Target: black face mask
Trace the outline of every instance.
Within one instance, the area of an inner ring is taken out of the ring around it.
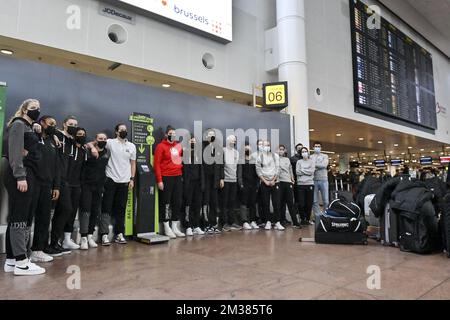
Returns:
[[[302,151],[300,148],[298,151],[297,149],[297,154],[300,156],[302,156]]]
[[[86,142],[86,137],[84,136],[76,136],[75,139],[76,143],[81,144],[79,145],[84,145]]]
[[[36,110],[28,110],[27,112],[27,116],[34,121],[35,121],[39,118],[40,114],[40,110],[38,109],[34,109]]]
[[[250,155],[250,150],[245,150],[245,155],[248,156]]]
[[[77,131],[77,127],[72,126],[68,126],[70,127],[67,127],[67,133],[71,136],[75,136]]]
[[[195,145],[195,143],[191,143],[191,149],[194,150],[195,148],[196,143]]]
[[[119,136],[121,139],[125,139],[127,137],[128,133],[127,131],[121,131],[120,133],[119,131]]]
[[[106,146],[107,142],[105,141],[97,141],[97,145],[100,149],[104,149]]]
[[[171,135],[168,135],[167,139],[169,142],[173,142],[175,137]]]
[[[44,129],[45,134],[49,136],[53,136],[56,132],[56,127],[54,126],[48,126],[48,127]]]
[[[211,142],[215,142],[216,137],[214,136],[213,135],[210,139]]]

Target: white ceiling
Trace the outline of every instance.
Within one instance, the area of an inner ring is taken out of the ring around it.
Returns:
[[[405,0],[413,7],[431,24],[450,41],[450,0]]]

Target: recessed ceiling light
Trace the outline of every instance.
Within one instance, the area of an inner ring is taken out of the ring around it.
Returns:
[[[5,55],[12,55],[14,52],[10,50],[6,49],[1,49],[0,52]]]
[[[363,160],[366,160],[366,157],[363,157]]]
[[[378,144],[383,144],[383,141],[378,141]]]
[[[401,159],[399,158],[401,157],[396,157],[397,160]]]
[[[367,155],[365,154],[367,153],[362,153],[363,156]]]
[[[421,152],[424,152],[426,150],[424,149],[420,149]]]
[[[336,134],[337,137],[341,137],[342,135],[343,134],[340,133]]]
[[[407,148],[410,149],[410,150],[414,148],[410,146],[410,147]]]
[[[398,144],[394,144],[394,147],[398,147],[400,145]]]
[[[308,130],[311,132],[315,132],[315,129],[312,128]]]
[[[388,152],[391,154],[393,154],[393,151]]]
[[[404,153],[400,153],[403,155],[407,154],[403,152]]]
[[[364,141],[365,139],[361,137],[357,139],[360,141]]]
[[[376,154],[375,153],[375,157],[378,157],[380,155]]]
[[[450,149],[450,147],[446,147],[446,149]]]
[[[431,151],[431,153],[436,153],[436,151]]]
[[[414,157],[416,157],[416,154],[411,155]]]
[[[225,98],[221,95],[218,95],[217,94],[216,99],[222,99]]]
[[[162,84],[162,87],[166,88],[170,88],[172,86],[169,84]]]

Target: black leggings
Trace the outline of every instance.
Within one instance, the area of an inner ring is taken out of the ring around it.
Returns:
[[[312,185],[307,186],[305,185],[299,185],[298,187],[299,209],[299,213],[302,221],[309,221],[310,219],[313,204],[314,196],[314,186]]]
[[[258,191],[257,182],[248,184],[244,183],[244,187],[240,189],[240,194],[239,192],[241,205],[246,207],[248,210],[249,215],[246,217],[242,217],[244,223],[247,222],[247,223],[252,222],[256,222],[257,219],[256,214],[256,205],[257,201]]]
[[[63,232],[73,232],[73,224],[75,219],[79,204],[80,194],[81,192],[80,187],[69,187],[67,184],[63,183],[60,189],[60,196],[57,203],[52,221],[51,241],[52,245],[59,243],[63,236]]]
[[[20,192],[17,188],[17,180],[13,175],[12,168],[8,165],[4,175],[4,184],[8,192],[9,202],[9,206],[8,225],[6,233],[6,249],[7,259],[15,259],[19,261],[25,260],[27,257],[28,245],[30,243],[31,227],[29,223],[32,219],[32,210],[33,194],[35,186],[35,178],[31,169],[27,168],[27,175],[26,179],[28,186],[27,192]]]
[[[297,209],[294,203],[294,191],[293,193],[294,186],[292,183],[284,182],[280,182],[280,211],[281,219],[282,221],[286,220],[286,216],[285,212],[286,206],[287,205],[292,221],[293,225],[297,225],[299,224],[297,218]]]
[[[202,202],[202,198],[201,181],[199,180],[194,180],[190,182],[190,185],[185,187],[185,191],[184,195],[185,199],[185,207],[188,212],[185,211],[186,217],[185,216],[186,223],[186,227],[191,228],[196,228],[200,226],[200,214]]]
[[[208,207],[207,215],[206,217],[208,220],[206,224],[209,227],[214,227],[217,223],[217,218],[218,196],[218,190],[215,181],[214,174],[205,174],[205,191],[204,195],[203,204]]]
[[[222,204],[221,217],[220,221],[222,225],[228,224],[231,225],[235,223],[234,214],[234,210],[236,205],[237,187],[237,183],[225,182],[224,187],[222,191]]]
[[[280,188],[278,184],[274,186],[268,186],[261,182],[261,196],[263,215],[267,220],[275,223],[280,221],[279,204],[279,198]],[[273,213],[270,212],[270,201],[272,198]]]
[[[163,176],[162,179],[163,179],[164,189],[163,191],[159,191],[159,216],[161,222],[179,221],[179,215],[182,203],[183,196],[182,193],[183,186],[182,181],[182,176],[177,176],[171,177],[167,176]]]
[[[49,236],[49,229],[51,217],[52,201],[52,188],[49,186],[43,185],[38,182],[35,185],[33,201],[34,222],[34,231],[32,251],[42,251],[47,248],[48,244]],[[32,221],[28,224],[31,225]]]
[[[101,206],[103,187],[102,185],[88,184],[83,184],[81,188],[80,213],[80,233],[82,237],[86,237],[88,234],[91,235],[94,233],[96,224],[101,212]]]
[[[102,212],[99,232],[102,236],[109,233],[109,225],[112,217],[114,221],[114,234],[116,235],[121,234],[125,235],[125,221],[126,207],[128,199],[129,185],[128,183],[115,183],[112,179],[108,178],[106,179],[104,194],[102,204]]]

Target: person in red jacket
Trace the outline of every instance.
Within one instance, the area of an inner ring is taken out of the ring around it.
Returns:
[[[182,175],[183,164],[182,163],[182,145],[176,141],[176,133],[174,127],[168,126],[165,133],[165,139],[156,147],[154,161],[154,170],[160,194],[159,198],[160,218],[164,225],[165,235],[171,238],[185,237],[185,234],[180,231],[180,227],[179,216],[182,203],[182,192],[183,188]],[[171,227],[169,222],[172,222]]]

